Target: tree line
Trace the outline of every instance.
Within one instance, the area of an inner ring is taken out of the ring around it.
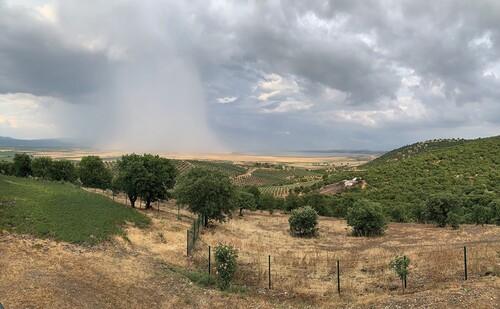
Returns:
[[[194,213],[204,215],[206,226],[212,220],[225,221],[238,211],[241,216],[245,210],[264,210],[272,213],[277,210],[289,212],[310,205],[319,215],[344,218],[350,221],[350,215],[365,216],[367,221],[376,219],[382,227],[387,221],[428,223],[456,227],[464,223],[487,224],[500,224],[500,200],[498,196],[498,169],[484,169],[482,177],[468,178],[466,187],[460,179],[452,180],[460,185],[442,186],[458,171],[465,172],[464,164],[460,164],[457,155],[451,161],[448,149],[445,153],[430,153],[418,158],[372,168],[362,172],[337,172],[325,175],[324,182],[337,182],[343,179],[350,179],[360,173],[369,184],[368,189],[354,188],[329,197],[315,192],[297,194],[293,192],[285,198],[277,198],[269,194],[262,194],[256,186],[237,187],[233,184],[228,174],[220,171],[194,168],[180,176],[171,160],[148,154],[141,155],[131,154],[122,156],[112,169],[108,169],[99,156],[85,156],[77,163],[67,160],[54,160],[49,157],[32,157],[22,153],[15,155],[13,162],[0,162],[0,173],[24,177],[31,176],[45,180],[68,181],[86,187],[112,190],[114,194],[125,193],[133,208],[138,198],[145,200],[146,209],[150,209],[154,202],[175,198],[178,204],[185,205]],[[486,156],[488,149],[483,147],[483,164],[491,160],[488,167],[495,165],[497,157]],[[442,161],[431,170],[425,164],[431,155]],[[358,234],[371,234],[360,227]],[[483,167],[473,164],[473,169],[478,172]],[[454,168],[448,165],[450,161],[454,162]],[[496,183],[490,188],[487,183]],[[441,182],[433,182],[439,177]]]
[[[25,153],[16,153],[12,162],[0,161],[0,173],[20,177],[34,177],[42,180],[71,182],[84,187],[106,190],[111,190],[113,194],[124,193],[130,202],[131,207],[135,208],[136,201],[140,197],[145,203],[145,209],[151,209],[154,202],[167,200],[176,197],[178,203],[187,205],[192,212],[202,215],[207,219],[203,224],[208,225],[211,220],[225,222],[239,207],[239,214],[243,215],[243,209],[257,210],[257,202],[260,192],[256,187],[248,188],[239,188],[232,184],[229,175],[223,172],[199,168],[194,168],[180,177],[171,160],[154,155],[148,154],[141,155],[135,154],[122,155],[112,169],[107,168],[100,156],[83,156],[79,162],[67,160],[54,160],[50,157],[44,156],[34,158]]]

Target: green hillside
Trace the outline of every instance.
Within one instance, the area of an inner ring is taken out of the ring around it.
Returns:
[[[122,226],[128,221],[139,226],[147,226],[151,220],[134,210],[112,201],[103,196],[83,190],[73,185],[63,183],[39,181],[0,175],[0,230],[8,230],[20,233],[30,234],[43,238],[50,238],[59,241],[93,244],[103,241],[110,240],[112,235],[123,234]]]
[[[402,160],[407,159],[422,153],[438,150],[449,147],[460,145],[471,141],[472,140],[458,139],[436,139],[422,142],[418,142],[413,144],[404,146],[386,153],[378,158],[365,164],[364,167],[377,166],[375,165],[383,164],[388,162]]]
[[[448,193],[452,194],[461,200],[464,220],[469,223],[472,219],[471,209],[475,206],[482,206],[489,207],[494,211],[500,211],[498,207],[500,195],[500,136],[467,141],[462,140],[445,142],[431,146],[427,146],[428,150],[418,152],[403,159],[388,159],[399,151],[393,151],[393,155],[388,156],[377,162],[365,165],[366,170],[337,173],[330,176],[329,183],[361,176],[366,182],[366,189],[358,187],[343,191],[333,198],[342,204],[348,199],[366,198],[381,203],[393,220],[400,221],[417,221],[421,219],[422,204],[430,195],[440,193]]]

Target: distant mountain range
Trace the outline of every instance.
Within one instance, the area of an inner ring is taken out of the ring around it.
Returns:
[[[6,137],[0,136],[0,147],[18,147],[24,148],[22,147],[31,148],[45,148],[76,147],[73,143],[68,140],[62,139],[32,139],[28,140],[20,139],[15,139],[10,137]]]

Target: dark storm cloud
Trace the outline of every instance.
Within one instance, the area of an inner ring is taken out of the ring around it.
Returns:
[[[162,132],[186,132],[183,138],[169,138],[161,145],[199,143],[199,139],[212,141],[212,133],[232,148],[267,148],[277,146],[290,149],[343,147],[388,148],[414,140],[454,135],[487,135],[500,129],[500,2],[494,1],[296,1],[112,1],[51,2],[57,17],[49,23],[38,15],[38,3],[30,8],[16,6],[16,2],[0,3],[0,93],[21,92],[54,97],[83,107],[61,113],[63,128],[76,134],[91,125],[90,137],[105,131],[118,140],[127,135],[133,140],[152,134],[144,144],[155,143],[163,138]]]
[[[67,39],[53,26],[37,19],[34,11],[18,8],[10,8],[0,1],[0,93],[21,92],[42,96],[52,96],[75,99],[104,87],[109,78],[108,73],[108,62],[104,54],[91,52]]]

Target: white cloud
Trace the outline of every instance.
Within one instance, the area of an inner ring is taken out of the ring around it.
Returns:
[[[282,76],[278,74],[266,74],[264,79],[258,82],[258,86],[254,88],[259,92],[258,97],[259,101],[267,101],[271,98],[281,96],[287,96],[301,93],[301,90],[297,82],[293,76],[287,78]]]
[[[64,104],[57,99],[50,97],[38,97],[30,94],[22,93],[9,93],[7,94],[0,94],[0,136],[12,136],[20,138],[43,138],[60,137],[58,129],[54,122],[52,108]]]
[[[46,3],[36,8],[37,10],[40,14],[43,19],[49,22],[54,24],[57,23],[58,19],[57,12],[57,6],[53,3]]]
[[[262,101],[268,101],[268,99],[279,94],[281,92],[278,90],[273,91],[268,93],[261,93],[258,97],[259,100]]]
[[[290,101],[284,101],[279,103],[277,107],[271,108],[264,108],[263,111],[265,113],[282,113],[294,111],[305,110],[311,109],[310,108],[314,105],[308,102]]]
[[[217,98],[217,102],[220,104],[226,104],[231,103],[237,100],[239,98],[235,97],[220,97],[222,98]]]
[[[325,122],[341,122],[350,123],[367,127],[381,127],[390,126],[396,124],[409,124],[416,123],[425,119],[429,115],[430,111],[425,105],[409,96],[403,96],[405,97],[400,97],[395,100],[383,100],[374,108],[359,110],[349,110],[345,109],[331,113],[328,113],[322,117]]]

